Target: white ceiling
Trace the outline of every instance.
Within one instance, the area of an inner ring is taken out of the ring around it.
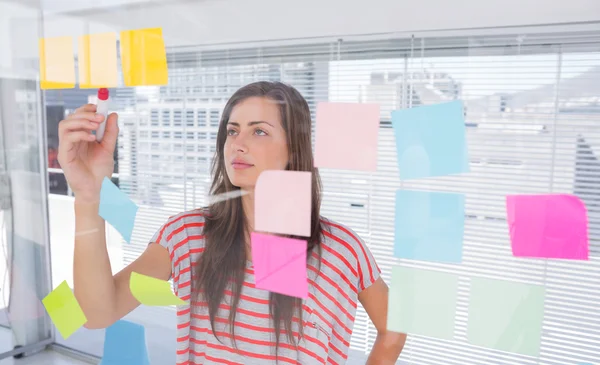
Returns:
[[[122,8],[126,8],[138,6],[150,6],[154,3],[169,3],[178,1],[180,0],[37,0],[31,1],[29,1],[39,3],[44,12],[48,14],[59,13],[74,13],[82,11],[88,11],[92,10],[96,11],[109,8],[115,9]]]
[[[44,11],[43,33],[45,37],[70,35],[75,36],[93,33],[155,27],[162,27],[167,46],[212,45],[273,40],[283,40],[318,37],[333,37],[382,33],[401,33],[434,31],[446,34],[446,30],[586,22],[600,22],[600,0],[370,0],[304,0],[300,1],[288,0],[11,0],[20,4],[42,4]]]

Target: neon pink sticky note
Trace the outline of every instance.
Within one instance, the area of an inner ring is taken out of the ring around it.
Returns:
[[[255,278],[255,284],[257,288],[291,296],[302,298],[308,298],[307,265],[307,242],[303,240],[288,238],[254,232],[251,235],[251,247]]]
[[[564,194],[551,194],[549,195],[514,195],[506,197],[507,214],[513,255],[517,257],[549,258],[558,259],[589,260],[588,221],[586,208],[583,202],[574,195]]]
[[[379,104],[353,103],[336,103],[322,102],[317,105],[316,116],[316,132],[315,165],[321,168],[328,168],[367,171],[376,171],[377,165],[377,148],[380,117],[380,109]]]
[[[257,181],[255,189],[255,230],[265,232],[303,236],[310,237],[311,227],[311,184],[312,176],[311,172],[279,170],[268,170],[261,173]]]

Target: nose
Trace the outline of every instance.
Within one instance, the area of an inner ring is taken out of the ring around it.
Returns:
[[[245,138],[242,133],[241,133],[236,136],[231,145],[233,150],[237,152],[245,153],[249,150],[246,143]]]

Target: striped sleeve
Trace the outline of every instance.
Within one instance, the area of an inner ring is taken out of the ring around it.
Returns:
[[[357,288],[359,293],[372,285],[380,276],[381,272],[372,253],[363,240],[357,235],[355,234],[357,247],[356,252],[358,259],[358,279]]]
[[[174,263],[178,261],[178,255],[177,250],[174,249],[174,243],[172,239],[174,229],[176,228],[176,221],[174,217],[170,217],[155,233],[150,241],[150,244],[155,243],[160,245],[167,249],[169,253],[171,261],[171,268],[172,276],[175,277],[178,273],[178,268],[174,267]]]
[[[343,225],[327,219],[322,219],[325,226],[330,228],[333,235],[329,234],[336,241],[342,244],[346,249],[346,255],[353,263],[354,268],[351,270],[355,278],[354,284],[358,294],[373,284],[379,277],[381,272],[376,262],[374,257],[364,241],[358,234],[351,229]]]

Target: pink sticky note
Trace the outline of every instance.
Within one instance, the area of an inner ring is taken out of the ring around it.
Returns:
[[[588,222],[586,208],[583,202],[574,195],[564,194],[552,194],[550,195],[514,195],[506,197],[507,214],[513,255],[517,257],[549,258],[558,259],[589,260]]]
[[[288,238],[254,232],[251,235],[251,247],[255,278],[255,284],[257,288],[291,296],[302,298],[308,298],[307,265],[307,242],[303,240]]]
[[[379,104],[347,103],[336,103],[322,102],[317,105],[316,116],[316,131],[315,166],[322,168],[329,168],[366,171],[376,171],[377,165],[377,148],[380,117],[380,109]]]
[[[310,237],[311,229],[311,187],[312,173],[301,171],[269,170],[261,173],[257,181],[255,189],[255,231],[303,236]]]

